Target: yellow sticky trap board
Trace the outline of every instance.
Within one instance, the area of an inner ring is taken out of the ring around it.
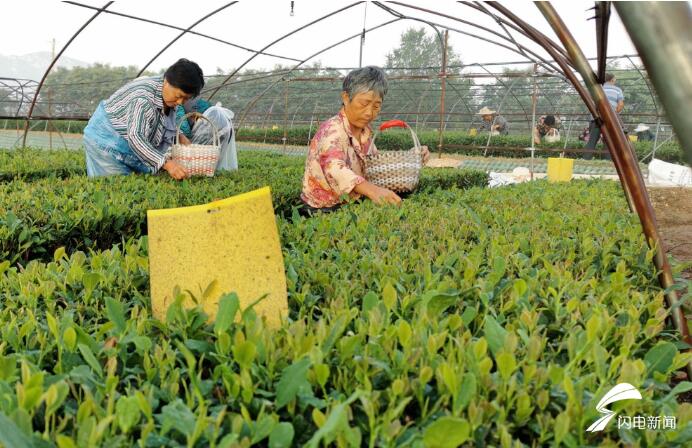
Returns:
[[[562,158],[548,158],[547,171],[547,177],[550,182],[568,181],[572,180],[574,159]]]
[[[237,293],[241,308],[245,308],[267,293],[266,298],[254,305],[255,312],[266,317],[268,325],[279,326],[281,316],[287,316],[287,288],[279,236],[269,187],[254,191],[207,204],[173,209],[151,210],[147,211],[151,300],[154,317],[164,321],[169,304],[174,303],[173,291],[177,285],[186,295],[184,306],[194,307],[194,303],[187,290],[192,292],[210,318],[215,318],[220,297],[229,292]],[[212,282],[216,282],[210,293],[202,300],[202,294]]]

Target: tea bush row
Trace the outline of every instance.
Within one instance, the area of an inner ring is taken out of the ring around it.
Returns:
[[[211,325],[200,311],[172,306],[164,323],[152,319],[149,302],[146,236],[103,251],[67,253],[58,248],[49,262],[32,261],[22,268],[0,263],[0,434],[12,434],[17,444],[66,448],[86,446],[399,446],[547,446],[687,446],[692,436],[692,404],[677,404],[675,395],[692,387],[688,381],[670,388],[670,375],[690,358],[678,352],[674,335],[666,330],[663,297],[652,268],[649,251],[616,183],[594,181],[555,185],[539,182],[501,189],[441,190],[411,197],[400,207],[377,207],[368,202],[351,204],[334,213],[309,217],[291,216],[278,218],[288,283],[290,312],[279,330],[268,329],[251,310],[239,310],[235,295],[224,296],[218,320]],[[619,430],[613,420],[603,433],[589,434],[584,430],[601,415],[594,407],[604,393],[619,382],[629,382],[639,389],[644,399],[624,401],[617,411],[622,415],[674,415],[678,421],[676,430]]]
[[[70,253],[75,250],[106,249],[130,237],[136,237],[146,234],[146,210],[194,205],[245,192],[267,185],[271,186],[274,208],[279,215],[290,215],[303,206],[300,200],[304,159],[270,154],[241,152],[240,162],[242,169],[236,172],[219,174],[213,178],[196,178],[177,183],[166,175],[152,176],[118,176],[94,179],[78,176],[62,179],[48,178],[31,181],[17,180],[0,184],[0,259],[24,263],[35,258],[48,259],[57,247],[65,246]],[[418,190],[429,191],[438,188],[482,186],[487,184],[487,175],[479,171],[448,169],[424,169]]]

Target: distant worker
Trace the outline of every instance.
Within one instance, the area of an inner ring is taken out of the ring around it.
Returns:
[[[482,116],[482,121],[479,127],[477,128],[479,132],[486,130],[490,131],[491,135],[507,135],[509,130],[508,124],[505,118],[500,115],[495,111],[485,106],[477,113],[477,114]]]
[[[603,88],[605,94],[613,110],[618,114],[624,109],[624,94],[621,88],[615,85],[616,79],[612,73],[606,73]],[[587,149],[595,149],[597,143],[601,134],[600,127],[596,124],[595,120],[592,120],[589,128],[589,140],[586,146]],[[586,153],[584,159],[590,159],[593,157],[591,153]]]
[[[639,123],[637,127],[634,130],[637,136],[637,141],[654,141],[656,136],[651,132],[649,127],[642,123]]]
[[[541,144],[541,138],[544,137],[546,142],[553,142],[561,140],[559,130],[561,126],[561,120],[553,115],[544,115],[539,118],[537,123],[533,130],[533,139],[535,144]]]

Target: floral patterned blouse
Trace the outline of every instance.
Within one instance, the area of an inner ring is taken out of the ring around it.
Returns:
[[[323,122],[311,141],[306,161],[301,198],[308,205],[315,208],[324,208],[336,206],[344,202],[341,195],[348,195],[356,200],[361,195],[353,191],[356,186],[366,180],[364,176],[365,160],[366,155],[378,153],[372,141],[372,130],[366,126],[361,133],[360,140],[353,136],[347,117],[342,109],[337,115]]]

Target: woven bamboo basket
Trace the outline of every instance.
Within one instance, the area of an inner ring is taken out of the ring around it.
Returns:
[[[172,160],[184,167],[190,176],[202,176],[213,177],[220,157],[220,139],[215,126],[208,118],[196,112],[192,112],[185,115],[178,126],[175,143],[171,147]],[[194,144],[184,145],[180,144],[180,127],[183,121],[193,115],[205,120],[209,123],[213,131],[213,138],[212,145]]]
[[[379,128],[380,131],[393,127],[401,127],[409,129],[413,138],[414,148],[409,150],[380,151],[375,155],[367,156],[365,166],[365,176],[368,181],[376,185],[397,192],[410,192],[417,187],[421,170],[423,165],[423,156],[420,142],[416,134],[407,123],[401,120],[391,120],[383,123]],[[374,135],[372,144],[378,136]]]

